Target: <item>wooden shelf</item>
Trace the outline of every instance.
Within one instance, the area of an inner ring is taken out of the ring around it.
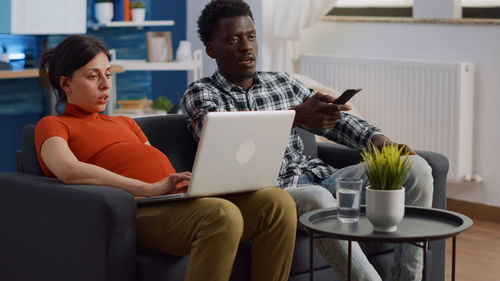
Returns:
[[[112,61],[112,65],[118,65],[123,66],[126,71],[165,71],[186,70],[193,70],[198,66],[193,62],[188,63],[184,62],[148,62],[145,60],[116,60]]]
[[[130,110],[124,110],[116,109],[113,114],[114,115],[123,116],[127,116],[131,118],[138,118],[156,116],[163,116],[167,114],[165,111],[147,110],[144,111],[146,112],[134,112]]]
[[[116,59],[115,53],[114,49],[110,51],[112,57],[111,64],[114,66],[121,66],[126,71],[179,71],[192,70],[196,72],[193,77],[194,81],[195,81],[201,78],[202,64],[202,50],[198,49],[193,52],[193,60],[190,62],[147,62],[146,60],[124,59]]]
[[[33,69],[13,70],[0,70],[0,79],[10,79],[29,78],[37,78],[39,77],[39,73],[37,68],[31,68]],[[121,73],[125,71],[124,67],[121,65],[112,65],[112,72],[117,73]]]
[[[140,29],[144,27],[163,26],[174,26],[175,22],[172,20],[157,20],[153,21],[145,21],[141,22],[129,21],[112,21],[108,23],[104,23],[90,22],[88,24],[88,28],[95,30],[102,28],[126,27],[136,27]]]
[[[39,76],[38,71],[38,69],[26,69],[22,70],[1,70],[0,73],[0,79],[8,79],[27,78],[36,78]]]

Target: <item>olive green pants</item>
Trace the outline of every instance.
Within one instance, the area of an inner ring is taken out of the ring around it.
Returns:
[[[137,211],[137,245],[140,250],[156,251],[178,256],[190,255],[185,275],[185,280],[222,281],[229,279],[239,243],[252,240],[250,281],[283,281],[288,280],[295,242],[296,224],[296,210],[294,201],[284,190],[277,188],[266,188],[258,191],[214,197],[209,197],[176,201],[165,203],[140,206]]]

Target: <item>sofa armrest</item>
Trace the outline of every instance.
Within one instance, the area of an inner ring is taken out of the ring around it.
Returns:
[[[432,169],[432,175],[434,179],[433,207],[436,208],[446,209],[446,182],[449,165],[448,159],[443,155],[439,153],[427,151],[416,151],[417,154],[426,160]],[[338,169],[346,166],[358,164],[361,160],[360,151],[355,149],[349,148],[343,145],[332,143],[318,143],[318,157],[323,160],[327,164]]]
[[[136,231],[135,226],[136,203],[131,195],[119,189],[107,187],[87,185],[67,185],[55,179],[20,173],[0,173],[0,220],[2,224],[0,233],[0,279],[9,280],[135,280]]]

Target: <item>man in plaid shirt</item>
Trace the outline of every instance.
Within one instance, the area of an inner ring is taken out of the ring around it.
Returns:
[[[252,13],[246,2],[240,1],[215,0],[206,5],[198,21],[198,33],[206,48],[206,53],[217,62],[218,70],[210,77],[205,77],[191,84],[184,95],[183,102],[188,114],[188,128],[195,137],[199,138],[207,112],[216,111],[257,111],[294,109],[296,113],[293,127],[301,127],[339,143],[358,149],[364,148],[371,142],[378,147],[391,143],[390,139],[380,133],[379,129],[363,120],[345,112],[352,108],[348,105],[335,105],[333,97],[308,89],[304,84],[285,73],[256,71],[258,47]],[[335,194],[335,178],[363,178],[364,190],[369,183],[362,163],[337,170],[327,165],[317,158],[303,155],[304,145],[293,128],[287,146],[278,181],[280,186],[289,192],[296,202],[298,215],[315,209],[333,207],[337,204],[331,194]],[[407,205],[431,207],[432,199],[433,181],[430,168],[424,159],[416,155],[409,147],[405,146],[411,154],[412,167],[405,181]],[[393,280],[421,280],[422,262],[422,250],[407,244],[395,248],[395,264],[393,268]],[[345,279],[346,278],[347,242],[330,239],[316,239],[315,244],[327,262]],[[357,243],[353,243],[353,280],[381,280],[378,274],[369,262]]]

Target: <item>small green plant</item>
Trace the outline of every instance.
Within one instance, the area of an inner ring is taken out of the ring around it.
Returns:
[[[136,2],[131,2],[130,5],[130,9],[132,9],[145,8],[146,4],[145,2],[141,1],[134,1]]]
[[[151,105],[151,108],[154,109],[159,110],[163,110],[168,113],[168,112],[174,108],[174,106],[171,101],[171,100],[166,97],[162,96],[159,96],[156,100],[155,99]]]
[[[409,152],[403,152],[405,148],[404,145],[400,147],[396,144],[391,144],[387,145],[384,143],[383,149],[378,149],[371,143],[371,147],[363,149],[361,154],[365,165],[366,165],[366,172],[372,189],[385,190],[391,190],[400,189],[408,173],[412,163],[408,158]]]

